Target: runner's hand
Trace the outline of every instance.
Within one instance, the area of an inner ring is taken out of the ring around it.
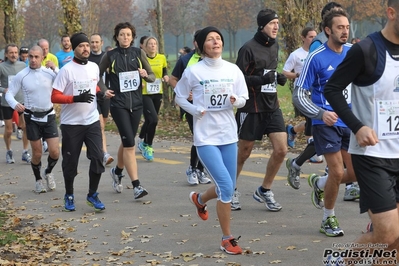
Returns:
[[[263,84],[270,84],[274,82],[275,82],[275,71],[270,71],[268,72],[264,75],[262,77]]]
[[[95,95],[94,95],[87,91],[87,92],[82,93],[79,95],[73,97],[73,101],[76,102],[89,103],[93,102]]]

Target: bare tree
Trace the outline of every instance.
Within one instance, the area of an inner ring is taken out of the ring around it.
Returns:
[[[99,29],[100,11],[101,7],[100,2],[97,0],[87,0],[83,1],[80,1],[79,6],[79,8],[81,12],[81,22],[83,31],[87,34],[90,35],[94,33],[97,33]]]
[[[35,43],[42,38],[49,40],[50,48],[54,42],[59,42],[59,31],[62,27],[60,19],[62,15],[61,11],[61,7],[59,1],[35,0],[28,0],[23,11],[23,16],[28,23],[25,23],[26,36],[25,37],[25,43],[31,45]],[[53,14],[49,17],[48,14]]]
[[[138,15],[137,8],[134,4],[134,0],[102,0],[101,7],[99,25],[99,33],[103,36],[108,38],[112,38],[114,29],[117,24],[121,22],[132,22],[134,16]]]
[[[183,46],[186,46],[188,43],[186,39],[186,33],[193,33],[204,26],[203,23],[205,12],[207,9],[207,0],[200,0],[196,1],[188,0],[176,0],[174,1],[165,1],[163,8],[163,20],[165,31],[170,33],[176,37],[176,58],[179,48],[179,36],[183,36]],[[150,20],[153,26],[155,26],[155,19],[150,9]],[[192,39],[190,39],[189,42],[191,44]]]
[[[257,6],[253,0],[210,0],[209,5],[209,11],[206,17],[209,24],[214,25],[221,29],[225,29],[229,35],[229,48],[230,60],[236,57],[236,37],[238,30],[242,29],[246,29],[250,27],[253,23],[253,16],[248,16],[248,13],[255,13],[254,10],[256,10]]]

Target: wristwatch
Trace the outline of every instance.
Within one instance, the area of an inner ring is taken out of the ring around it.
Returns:
[[[300,73],[296,73],[296,74],[297,79],[300,75]]]

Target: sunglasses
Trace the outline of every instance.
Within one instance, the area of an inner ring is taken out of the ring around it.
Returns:
[[[30,50],[27,48],[22,48],[21,47],[20,52],[27,52]]]

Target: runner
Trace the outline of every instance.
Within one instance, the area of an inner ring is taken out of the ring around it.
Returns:
[[[26,67],[25,63],[18,60],[18,46],[15,44],[8,44],[5,48],[5,55],[6,61],[0,63],[0,91],[3,95],[1,98],[1,107],[5,124],[3,138],[5,143],[6,151],[6,163],[11,164],[15,163],[14,155],[11,146],[11,138],[13,131],[13,122],[12,120],[14,112],[14,109],[10,107],[8,103],[5,98],[7,92],[15,75]],[[29,142],[26,135],[25,123],[22,111],[21,113],[18,113],[19,121],[18,125],[22,130],[22,137],[23,145],[22,160],[29,164],[31,163],[31,156],[28,150],[29,146]],[[23,96],[22,92],[17,93],[14,98],[19,102],[23,102]]]
[[[158,123],[158,115],[163,99],[163,86],[170,81],[167,72],[167,64],[166,57],[162,54],[158,54],[158,40],[154,37],[151,36],[144,40],[143,49],[146,53],[148,61],[155,75],[155,82],[149,84],[143,79],[143,112],[145,120],[140,130],[138,148],[141,152],[143,157],[148,161],[153,161],[153,155],[154,151],[152,146],[154,137],[156,132],[156,127]]]
[[[374,247],[395,252],[396,257],[386,259],[398,259],[399,237],[398,193],[399,161],[399,139],[395,126],[397,122],[399,97],[398,89],[399,47],[398,19],[399,7],[399,0],[387,0],[386,15],[387,23],[381,31],[373,33],[352,47],[343,61],[336,70],[325,87],[325,96],[334,110],[348,126],[352,132],[350,139],[349,151],[352,157],[352,161],[360,188],[360,213],[367,212],[372,222],[372,230],[358,237],[352,247]],[[345,105],[343,94],[350,83],[352,83],[352,110]],[[379,265],[389,265],[379,260]],[[375,259],[384,259],[380,257]]]
[[[102,99],[105,95],[96,87],[100,77],[98,66],[94,63],[87,60],[90,54],[90,46],[88,37],[83,33],[77,33],[71,36],[72,49],[74,50],[74,57],[72,61],[64,66],[57,75],[53,85],[52,102],[62,104],[61,109],[60,125],[62,136],[62,167],[65,185],[64,207],[65,211],[75,211],[74,184],[75,177],[77,176],[78,164],[83,144],[84,143],[87,149],[87,157],[90,161],[89,172],[89,190],[86,198],[87,204],[95,209],[95,211],[101,211],[105,209],[105,206],[98,197],[98,187],[104,168],[102,163],[103,155],[100,123],[95,98]]]
[[[123,190],[122,181],[123,176],[122,172],[125,167],[133,186],[134,199],[141,198],[148,194],[147,190],[141,186],[138,176],[138,170],[135,152],[135,138],[142,113],[143,107],[141,78],[148,82],[154,82],[155,76],[148,62],[144,51],[133,46],[133,41],[136,36],[136,28],[128,22],[116,24],[113,38],[116,43],[116,48],[109,51],[104,55],[99,65],[101,77],[109,68],[110,89],[108,90],[102,83],[102,88],[106,90],[106,97],[111,99],[110,111],[116,125],[117,125],[121,140],[121,144],[119,147],[116,166],[110,170],[113,189],[120,194]]]
[[[107,150],[107,146],[105,130],[105,126],[107,122],[109,114],[110,104],[110,99],[105,98],[104,100],[97,103],[97,105],[100,117],[99,117],[101,128],[103,145],[103,153],[104,151],[103,162],[104,166],[111,164],[115,159],[109,154]],[[103,41],[100,34],[95,33],[91,35],[90,40],[90,45],[91,51],[88,60],[95,63],[99,66],[102,56],[106,53],[102,51]],[[105,83],[105,78],[106,74],[101,77]]]
[[[244,165],[245,161],[249,158],[256,140],[262,140],[263,136],[267,135],[272,143],[273,149],[271,156],[268,162],[262,184],[257,188],[253,194],[253,198],[260,203],[264,203],[267,209],[271,211],[280,211],[282,207],[274,198],[274,194],[271,190],[272,183],[288,151],[286,130],[283,115],[279,105],[277,93],[277,85],[284,85],[287,79],[284,75],[276,72],[278,57],[278,43],[276,42],[279,26],[279,21],[277,13],[271,9],[260,10],[257,16],[258,29],[254,37],[242,46],[239,51],[236,63],[244,74],[249,93],[249,99],[244,107],[239,108],[236,114],[236,118],[238,126],[239,142],[237,173],[238,177]],[[239,201],[239,193],[236,189],[231,206],[233,210],[240,210],[241,208]]]
[[[234,120],[234,107],[243,107],[248,97],[244,76],[237,66],[221,59],[224,44],[221,32],[216,27],[205,27],[196,38],[200,52],[204,57],[202,61],[186,69],[175,89],[177,104],[194,116],[194,144],[197,148],[198,155],[216,185],[209,187],[204,193],[191,192],[189,199],[196,207],[198,216],[203,220],[208,220],[207,201],[217,198],[217,214],[223,234],[220,249],[229,254],[241,254],[242,250],[237,243],[238,238],[234,238],[231,233],[230,226],[231,213],[230,204],[235,186],[237,165],[237,126]],[[187,100],[192,92],[193,103]]]
[[[51,99],[51,95],[53,87],[53,82],[56,75],[53,71],[41,66],[43,58],[43,50],[38,46],[33,46],[29,51],[29,67],[25,68],[15,76],[6,95],[6,99],[12,109],[24,114],[27,136],[32,149],[32,155],[31,165],[35,178],[35,193],[41,193],[55,189],[56,185],[52,171],[56,164],[59,158],[59,143],[58,130],[55,113]],[[41,141],[42,137],[47,141],[49,149],[49,154],[47,158],[48,166],[41,171],[42,146]],[[21,91],[23,95],[23,104],[17,101],[15,97]],[[46,180],[47,190],[43,183],[43,179]],[[36,81],[40,79],[40,86]]]
[[[314,205],[319,208],[322,207],[323,191],[324,189],[324,209],[322,221],[319,231],[331,237],[343,236],[344,232],[340,227],[336,217],[334,208],[339,189],[340,183],[351,182],[356,181],[350,157],[347,151],[349,144],[349,130],[339,117],[333,111],[331,107],[324,97],[324,87],[331,75],[344,58],[351,45],[346,43],[349,35],[349,22],[347,13],[341,9],[332,9],[324,15],[323,20],[324,31],[328,37],[328,41],[310,54],[304,66],[303,73],[298,80],[297,85],[293,94],[293,100],[296,107],[305,115],[312,118],[314,145],[317,155],[323,155],[326,160],[329,167],[328,179],[325,175],[322,179],[319,175],[310,175],[308,181],[313,190],[311,198]],[[312,89],[311,102],[309,98],[309,90]],[[351,102],[349,96],[348,105],[350,106]],[[344,170],[344,162],[346,166],[346,170]]]

